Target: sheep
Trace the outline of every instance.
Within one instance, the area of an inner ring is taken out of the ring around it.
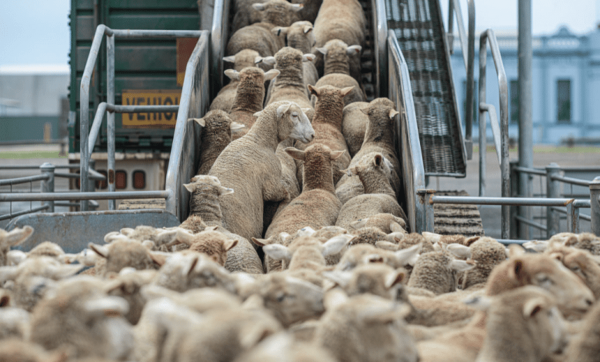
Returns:
[[[390,300],[397,300],[398,288],[394,288],[398,284],[403,282],[406,276],[406,271],[401,268],[397,270],[387,265],[378,263],[368,264],[359,266],[350,272],[342,272],[338,270],[322,272],[323,276],[331,280],[344,289],[344,290],[349,297],[360,294],[369,293]]]
[[[376,243],[376,246],[383,249],[392,251],[396,251],[408,248],[421,243],[422,247],[420,253],[423,254],[435,251],[433,244],[429,241],[424,238],[421,234],[415,233],[405,233],[401,240],[394,240],[399,243],[396,244],[389,242],[380,241]],[[397,233],[395,232],[391,234],[396,237]]]
[[[297,270],[298,269],[316,269],[323,268],[326,264],[325,257],[329,255],[333,255],[340,252],[354,236],[342,234],[335,237],[324,243],[317,239],[310,237],[306,237],[297,239],[292,242],[289,247],[278,244],[272,244],[264,246],[263,249],[266,255],[275,260],[283,260],[283,269]]]
[[[33,258],[29,258],[21,263],[17,266],[10,266],[0,267],[0,282],[3,283],[8,280],[14,282],[10,288],[14,297],[13,301],[15,305],[28,311],[32,311],[48,290],[55,286],[55,281],[70,277],[82,270],[83,265],[65,265],[54,258],[43,256]]]
[[[181,293],[152,284],[144,286],[141,290],[141,294],[145,299],[149,301],[161,298],[168,298],[178,304],[186,307],[199,313],[205,313],[213,310],[226,309],[238,309],[242,307],[242,303],[238,297],[222,289],[206,287],[199,289],[192,289],[186,292]]]
[[[31,317],[31,341],[36,343],[48,350],[54,350],[63,347],[70,347],[75,357],[81,358],[94,356],[109,359],[123,361],[128,358],[133,342],[131,326],[122,316],[128,309],[128,303],[120,297],[108,296],[102,291],[103,282],[98,279],[88,276],[79,276],[60,283],[50,296],[43,299],[34,310]]]
[[[323,315],[315,333],[314,340],[320,345],[331,352],[337,360],[346,362],[407,361],[418,361],[418,354],[413,340],[402,319],[410,312],[410,307],[405,304],[400,304],[371,294],[361,294],[349,298],[343,295],[332,300],[328,297],[327,304],[327,312]]]
[[[322,289],[309,282],[293,277],[284,273],[273,273],[268,274],[256,281],[253,290],[254,294],[249,297],[246,302],[251,304],[250,300],[260,307],[264,307],[272,313],[282,325],[286,328],[295,323],[320,316],[324,312],[323,295]]]
[[[314,37],[312,22],[304,21],[299,21],[288,27],[277,27],[272,29],[273,34],[279,37],[285,37],[287,41],[287,46],[299,50],[304,54],[309,54],[316,41]],[[308,85],[314,86],[319,79],[317,69],[312,61],[302,62],[303,70],[303,80],[305,90]]]
[[[570,246],[572,247],[589,251],[593,255],[600,255],[600,239],[595,235],[591,233],[581,233],[574,238],[570,238],[565,241],[565,246]]]
[[[451,253],[444,250],[422,254],[417,260],[408,283],[408,286],[412,288],[421,288],[431,291],[437,295],[451,292],[456,290],[456,273],[472,269],[475,266],[473,262],[467,262],[460,260],[456,260]]]
[[[328,351],[314,344],[298,342],[298,338],[296,334],[292,335],[284,333],[277,333],[267,338],[251,350],[239,356],[234,362],[279,362],[284,358],[290,362],[306,362],[310,361],[329,362],[337,361],[332,357]]]
[[[312,121],[313,128],[315,129],[316,135],[315,139],[311,142],[305,145],[298,144],[296,147],[302,150],[313,144],[322,144],[334,151],[340,151],[344,152],[333,164],[333,183],[337,183],[341,176],[341,170],[346,169],[349,164],[351,159],[347,151],[346,143],[341,132],[342,122],[343,98],[347,94],[353,89],[351,88],[339,89],[331,86],[327,86],[316,88],[309,85],[308,88],[310,92],[318,98],[315,109],[315,115]],[[298,166],[298,180],[302,180],[302,172],[303,166]]]
[[[202,253],[221,266],[224,266],[227,259],[227,252],[233,248],[238,244],[238,240],[233,240],[228,238],[223,234],[217,231],[204,231],[197,234],[192,234],[182,229],[178,233],[177,241],[187,244],[189,246],[189,250]]]
[[[223,227],[233,233],[248,239],[261,237],[263,226],[263,211],[264,201],[280,201],[287,198],[288,194],[281,180],[281,164],[275,153],[278,144],[289,137],[304,142],[310,142],[314,137],[314,131],[307,117],[297,104],[292,102],[276,102],[266,107],[258,116],[256,123],[245,136],[231,143],[220,155],[211,169],[208,175],[217,177],[224,186],[235,189],[235,193],[220,202],[223,216]]]
[[[76,254],[67,254],[60,246],[55,243],[47,241],[44,241],[36,246],[28,252],[24,252],[20,250],[12,250],[6,253],[7,265],[12,266],[19,264],[28,258],[34,257],[45,256],[50,257],[66,264],[71,263],[77,259]]]
[[[399,175],[401,169],[399,160],[395,152],[394,131],[394,121],[395,117],[398,113],[394,108],[393,102],[386,98],[379,98],[372,101],[368,108],[361,110],[369,116],[369,122],[364,140],[360,150],[352,159],[349,168],[354,167],[366,162],[364,159],[370,159],[372,153],[380,153],[391,163],[391,172],[389,177],[392,188],[397,194],[401,191],[401,183]],[[340,180],[336,186],[336,193],[343,204],[354,196],[358,195],[363,193],[362,186],[358,178],[344,175]]]
[[[595,256],[586,250],[568,247],[555,243],[551,243],[546,253],[552,257],[562,262],[562,264],[578,276],[593,293],[596,299],[600,299],[600,265],[597,264],[600,262],[600,257]]]
[[[362,47],[359,45],[350,45],[338,39],[334,39],[329,41],[322,47],[316,49],[324,59],[323,74],[323,78],[327,78],[327,82],[349,83],[353,81],[360,85],[347,97],[346,106],[354,102],[366,100],[364,90],[361,84],[361,70],[360,58]],[[319,59],[317,61],[320,66],[320,59]]]
[[[275,62],[275,69],[280,71],[280,73],[271,84],[265,102],[266,105],[281,101],[291,101],[299,105],[312,121],[314,109],[308,97],[308,92],[304,85],[303,75],[304,76],[302,63],[312,61],[315,57],[311,54],[303,55],[301,51],[290,47],[284,47],[275,54],[274,59],[270,58],[265,59],[261,61]]]
[[[160,255],[151,252],[142,244],[135,241],[115,241],[105,246],[91,243],[87,246],[106,262],[101,269],[96,263],[96,273],[101,276],[105,276],[109,273],[119,273],[121,269],[128,267],[132,267],[137,270],[156,269],[162,265],[163,261]]]
[[[209,112],[202,118],[193,120],[202,127],[200,146],[200,156],[199,167],[196,174],[201,175],[207,174],[217,157],[222,151],[232,140],[232,132],[241,130],[247,126],[232,121],[230,117],[225,111],[219,110],[214,110]]]
[[[241,29],[250,25],[261,22],[266,23],[270,23],[279,26],[290,26],[293,22],[301,20],[300,13],[304,6],[300,4],[290,4],[283,1],[247,0],[236,0],[234,4],[234,9],[235,15],[233,19],[231,32],[232,34]]]
[[[405,220],[392,214],[386,213],[379,213],[374,215],[373,215],[366,218],[360,219],[350,224],[351,229],[359,229],[365,227],[375,227],[380,229],[384,233],[388,234],[394,232],[398,232],[406,235],[405,227],[406,229],[406,224]]]
[[[365,40],[366,18],[361,5],[357,0],[324,0],[314,23],[314,28],[317,49],[324,47],[331,40],[338,39],[349,45],[357,45],[361,46],[365,44]],[[350,70],[352,77],[360,83],[361,77],[360,59],[357,59],[351,63]],[[320,55],[316,53],[318,57],[318,65],[320,62]]]
[[[123,315],[132,325],[136,325],[140,318],[143,309],[147,301],[141,293],[142,287],[151,283],[154,279],[158,272],[154,270],[145,270],[137,271],[131,268],[124,268],[116,278],[110,280],[104,288],[108,295],[120,297],[127,301],[130,309]]]
[[[361,147],[365,137],[367,126],[369,121],[368,116],[363,113],[361,109],[365,109],[369,106],[369,102],[354,102],[344,107],[343,113],[342,132],[347,143],[349,151],[351,157],[354,157]]]
[[[343,74],[339,74],[335,73],[326,75],[320,78],[314,86],[317,87],[331,86],[342,89],[352,87],[352,91],[344,97],[344,106],[347,106],[353,103],[358,102],[366,102],[366,97],[360,87],[360,84],[353,78],[347,75]],[[312,102],[313,106],[316,102],[316,98],[312,96]]]
[[[33,234],[34,230],[31,226],[26,226],[22,228],[16,228],[9,232],[8,232],[0,228],[0,266],[7,266],[7,260],[6,256],[9,251],[11,247],[16,246],[24,242]]]
[[[600,325],[600,303],[596,303],[588,313],[585,318],[580,332],[572,338],[566,350],[564,361],[571,362],[592,362],[597,361],[600,354],[600,346],[597,341],[600,337],[600,332],[598,328]]]
[[[462,290],[472,290],[480,288],[483,288],[487,280],[493,269],[507,258],[505,247],[494,239],[486,237],[482,237],[475,241],[469,245],[470,253],[470,259],[476,263],[474,268],[466,271],[462,278]]]
[[[14,338],[11,338],[0,341],[0,361],[5,362],[66,362],[68,359],[68,354],[64,351],[57,351],[53,353],[48,352],[38,345]]]
[[[255,113],[262,111],[263,107],[263,101],[265,97],[265,81],[269,81],[275,78],[279,74],[278,70],[272,69],[265,73],[262,69],[256,68],[245,68],[239,73],[233,69],[229,69],[224,72],[231,78],[240,82],[231,108],[230,116],[232,120],[245,126],[243,130],[236,133],[233,138],[235,140],[245,135],[256,121]]]
[[[231,80],[228,84],[222,87],[212,102],[209,109],[210,111],[217,110],[221,110],[230,113],[239,83],[239,81]],[[238,72],[247,67],[255,67],[255,60],[260,54],[254,50],[249,49],[245,49],[233,55],[222,58],[224,62],[231,63],[233,64],[233,69]],[[262,69],[266,71],[271,69]]]
[[[365,194],[356,196],[344,203],[335,225],[345,228],[350,228],[352,223],[360,219],[366,218],[381,213],[389,213],[393,215],[407,220],[406,216],[397,201],[395,193],[389,183],[388,175],[389,173],[389,168],[382,154],[376,152],[367,164],[356,166],[347,171],[353,174],[357,175],[362,183]]]
[[[271,237],[264,239],[256,238],[252,238],[252,242],[258,247],[262,247],[273,244],[289,245],[289,242],[286,242],[290,235],[286,233],[281,233],[278,235],[272,235]],[[267,255],[264,255],[264,269],[267,274],[274,271],[279,271],[283,270],[283,265],[282,260],[274,260]]]
[[[3,305],[0,309],[0,340],[4,340],[12,338],[23,340],[28,340],[30,335],[30,314],[26,311],[20,308],[10,307]]]
[[[389,252],[389,251],[377,248],[370,244],[360,244],[358,245],[354,245],[348,248],[343,255],[340,261],[334,269],[342,271],[349,271],[361,265],[371,263],[377,263],[382,262],[394,268],[403,268],[409,265],[415,264],[419,257],[420,245],[416,245],[412,247],[394,252]]]
[[[302,193],[288,204],[274,219],[265,234],[266,239],[284,232],[292,234],[306,226],[316,229],[334,224],[342,205],[334,194],[333,169],[333,163],[343,155],[344,151],[332,151],[329,147],[319,144],[313,144],[304,151],[293,148],[286,148],[286,152],[296,159],[304,162],[306,166],[305,174],[307,178],[304,183]]]
[[[227,45],[227,55],[233,55],[244,49],[249,49],[257,51],[261,57],[272,56],[280,49],[285,46],[285,42],[270,32],[275,26],[288,26],[299,20],[297,12],[302,9],[302,5],[296,4],[291,4],[283,0],[269,0],[264,3],[255,3],[250,6],[261,13],[260,22],[242,27],[238,27],[236,19],[234,18],[232,33]],[[245,16],[247,14],[239,11],[235,15]]]

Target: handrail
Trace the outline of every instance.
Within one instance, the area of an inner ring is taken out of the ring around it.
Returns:
[[[474,83],[474,65],[475,43],[475,7],[474,0],[467,0],[468,4],[468,34],[466,33],[462,16],[462,12],[460,4],[460,0],[449,0],[449,7],[448,34],[453,38],[453,18],[455,13],[457,20],[457,25],[462,53],[467,75],[466,114],[465,115],[465,136],[464,141],[466,152],[467,160],[471,160],[473,151],[472,131],[473,119]],[[449,41],[449,49],[453,51],[453,41]]]
[[[400,120],[397,124],[398,128],[394,130],[398,136],[399,154],[402,158],[402,174],[404,190],[405,205],[411,232],[423,232],[425,221],[425,212],[423,204],[418,201],[418,194],[414,191],[425,188],[425,174],[417,121],[408,67],[401,51],[394,33],[390,29],[387,40],[388,47],[389,91],[389,97],[395,104],[396,108],[400,113]]]
[[[8,179],[0,180],[0,186],[4,186],[21,184],[36,181],[48,180],[49,176],[45,174],[40,174],[42,175],[37,175]]]
[[[223,76],[224,72],[223,61],[227,44],[229,24],[229,6],[232,1],[226,0],[214,0],[213,16],[210,41],[211,45],[211,62],[210,66],[211,82],[211,99],[214,98],[223,85]]]
[[[108,147],[108,187],[110,192],[115,192],[114,178],[115,134],[114,114],[115,90],[114,86],[115,76],[115,47],[114,43],[116,37],[128,39],[168,38],[189,37],[200,37],[203,32],[187,30],[180,31],[174,30],[146,30],[112,29],[102,24],[97,27],[83,73],[80,88],[80,173],[82,181],[80,185],[80,192],[86,192],[88,188],[89,170],[89,163],[94,144],[97,137],[104,113],[108,110],[107,121]],[[89,110],[90,96],[89,92],[92,75],[97,61],[98,53],[105,34],[107,38],[107,101],[104,105],[100,104],[95,116],[91,135],[89,131]],[[80,211],[88,211],[88,200],[81,200]],[[109,209],[114,210],[115,206],[114,200],[109,200]],[[140,110],[134,107],[129,109]],[[90,145],[90,140],[94,141]]]
[[[500,52],[496,37],[493,30],[489,29],[480,34],[480,40],[479,63],[480,68],[479,81],[479,151],[479,177],[480,181],[479,190],[479,195],[483,197],[485,193],[486,145],[486,115],[491,108],[486,102],[486,73],[487,51],[486,45],[489,42],[493,60],[498,77],[499,93],[500,115],[500,126],[494,116],[489,116],[492,123],[492,130],[501,133],[500,137],[495,137],[495,139],[500,138],[501,145],[496,144],[496,149],[501,148],[500,157],[501,179],[501,195],[504,197],[510,197],[510,178],[508,140],[508,90],[507,79]],[[503,239],[509,239],[510,209],[505,204],[502,208],[501,227]]]
[[[166,179],[166,189],[169,193],[166,203],[166,210],[176,216],[181,220],[187,216],[189,194],[182,184],[188,181],[195,175],[199,155],[200,139],[200,128],[195,121],[188,122],[188,118],[201,118],[208,108],[210,100],[209,93],[209,41],[210,33],[202,30],[202,34],[187,64],[175,130]]]
[[[552,180],[563,182],[569,184],[587,187],[591,184],[591,181],[575,178],[556,175],[552,176],[551,175]]]
[[[388,67],[387,62],[388,58],[387,53],[387,42],[388,32],[386,8],[384,0],[371,0],[373,19],[373,33],[375,64],[377,77],[374,78],[375,98],[388,94]]]
[[[68,200],[83,200],[96,199],[100,200],[113,199],[137,199],[160,198],[166,199],[170,194],[170,192],[166,190],[159,190],[157,191],[135,191],[113,192],[84,192],[74,193],[70,192],[48,193],[16,193],[0,194],[0,201],[9,201],[13,202],[18,201],[45,201]]]

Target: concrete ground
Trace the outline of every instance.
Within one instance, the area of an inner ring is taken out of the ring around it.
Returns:
[[[58,157],[59,145],[36,145],[34,146],[0,146],[0,166],[13,165],[31,165],[38,166],[45,162],[49,162],[55,165],[68,165],[67,157]],[[562,166],[593,166],[600,167],[600,148],[569,149],[552,147],[536,146],[534,152],[534,167],[544,167],[553,161]],[[462,179],[448,178],[431,178],[429,187],[438,190],[465,190],[472,196],[478,196],[478,172],[479,168],[478,154],[475,149],[473,160],[467,162],[467,177]],[[501,181],[499,165],[495,151],[488,149],[486,160],[486,196],[501,196]],[[500,207],[490,206],[481,206],[480,210],[486,235],[500,238]],[[28,170],[0,170],[0,179],[20,177],[39,174],[39,170],[32,169]],[[14,191],[29,192],[30,188],[34,192],[40,191],[40,182],[34,182],[12,187]],[[545,193],[545,179],[537,176],[533,178],[534,194]],[[63,178],[57,178],[55,184],[55,191],[68,190],[68,180]],[[541,218],[545,216],[545,209],[539,208],[532,208],[532,215],[537,222],[544,222]],[[30,203],[13,203],[12,211],[30,209]],[[9,203],[0,203],[0,215],[8,213],[11,207]],[[544,234],[532,228],[531,238],[543,238]],[[589,222],[581,220],[582,231],[590,231]],[[10,187],[0,185],[0,193],[10,192]],[[518,157],[517,150],[513,150],[509,153],[512,160]],[[0,221],[0,227],[6,226],[8,220]],[[561,230],[566,230],[566,222],[562,221]],[[40,203],[31,203],[31,207],[40,206]],[[57,211],[67,211],[67,208],[57,208]],[[563,190],[566,194],[570,191],[567,186]],[[582,209],[580,212],[589,214],[588,210]],[[60,172],[68,172],[65,168]]]

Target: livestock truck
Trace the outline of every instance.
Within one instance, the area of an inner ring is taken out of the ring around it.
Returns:
[[[79,192],[35,199],[49,203],[53,200],[69,200],[80,203],[73,213],[25,215],[13,220],[10,227],[29,225],[44,229],[37,235],[45,240],[65,240],[66,250],[79,251],[90,241],[100,241],[106,233],[127,226],[145,224],[167,226],[177,225],[188,216],[189,193],[181,184],[188,182],[198,168],[201,127],[189,119],[202,117],[223,84],[223,58],[229,34],[233,5],[231,0],[205,0],[199,12],[197,0],[72,0],[70,17],[71,35],[71,67],[69,131],[69,161],[76,164],[80,179],[72,179],[71,187]],[[453,34],[445,28],[439,0],[360,0],[367,19],[367,38],[361,60],[363,86],[369,100],[378,97],[389,97],[399,112],[393,129],[397,152],[402,162],[402,191],[397,197],[408,218],[410,231],[434,230],[441,234],[483,234],[478,208],[471,205],[436,205],[434,211],[427,207],[426,181],[429,176],[466,177],[466,159],[471,155],[471,107],[466,107],[466,132],[463,136],[450,63]],[[459,1],[451,0],[451,18],[457,17],[461,45],[468,74],[468,100],[473,98],[474,3],[469,0],[469,32],[465,32]],[[503,129],[502,150],[508,145]],[[502,165],[507,162],[508,153],[502,152]],[[40,241],[35,236],[28,241],[32,245]],[[84,241],[77,235],[89,235]],[[91,206],[100,204],[97,211]]]

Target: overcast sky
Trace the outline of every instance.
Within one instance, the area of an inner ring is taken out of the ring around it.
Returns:
[[[70,0],[0,0],[0,66],[52,64],[67,66],[70,44],[70,37],[68,23],[68,16],[70,8]],[[562,25],[566,25],[575,33],[583,34],[592,31],[595,27],[598,12],[596,4],[599,0],[533,0],[533,34],[552,34]],[[517,30],[517,0],[475,0],[477,17],[476,26],[478,30],[492,28],[498,31]],[[460,0],[464,11],[466,11],[466,0]],[[447,0],[441,0],[443,8],[447,9]]]

